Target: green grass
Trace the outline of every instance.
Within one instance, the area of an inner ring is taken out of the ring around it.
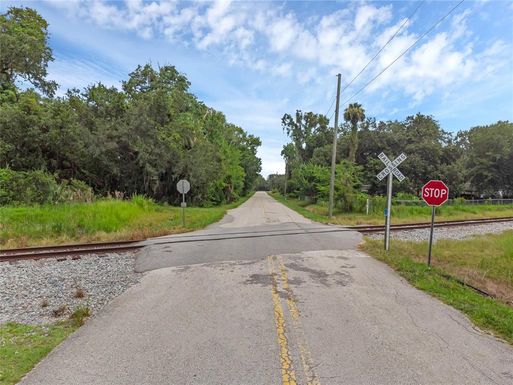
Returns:
[[[436,242],[433,246],[432,264],[446,272],[486,291],[505,302],[513,305],[513,231],[507,231],[499,234],[486,234],[463,240],[457,240],[443,239]],[[390,254],[401,257],[407,257],[416,262],[425,263],[427,259],[428,242],[397,241],[393,239]],[[365,247],[374,255],[380,255],[383,247],[382,242],[376,242],[368,240]]]
[[[285,199],[282,195],[272,193],[273,197],[290,208],[298,212],[308,218],[319,222],[326,223],[349,225],[369,224],[378,225],[384,224],[384,217],[382,213],[372,213],[368,215],[357,213],[343,213],[335,209],[333,219],[328,219],[328,206],[321,204],[313,204],[295,199],[289,198]],[[513,205],[452,205],[437,207],[437,220],[456,220],[485,218],[504,217],[513,216]],[[431,208],[427,206],[406,206],[396,205],[392,207],[392,224],[406,223],[429,222],[431,218]]]
[[[89,309],[85,308],[77,308],[68,320],[49,325],[35,326],[26,325],[15,323],[10,323],[0,324],[0,385],[10,385],[15,384],[55,347],[65,339],[70,334],[83,324],[86,317],[90,315]]]
[[[503,338],[513,345],[513,308],[505,302],[513,300],[513,231],[495,235],[485,235],[463,241],[447,240],[438,242],[433,250],[433,268],[428,268],[426,264],[427,242],[420,243],[401,241],[392,241],[390,250],[387,254],[383,249],[383,241],[367,239],[362,248],[366,252],[389,265],[414,286],[429,293],[464,313],[479,327]],[[446,279],[442,275],[447,273],[470,282],[476,285],[476,280],[481,286],[489,291],[493,288],[503,296],[502,300],[489,298],[483,296],[453,280]]]
[[[198,229],[221,219],[227,210],[235,207],[245,201],[248,197],[231,204],[208,208],[188,207],[186,211],[186,226],[182,227],[181,208],[158,205],[139,196],[129,201],[115,200],[99,200],[92,203],[85,203],[33,206],[11,207],[0,207],[0,248],[10,248],[28,246],[82,242],[141,239]]]

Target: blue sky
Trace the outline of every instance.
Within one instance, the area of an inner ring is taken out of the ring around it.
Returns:
[[[509,1],[464,1],[449,17],[353,99],[349,98],[398,56],[460,1],[355,1],[232,2],[116,1],[93,1],[56,0],[52,1],[2,1],[0,12],[12,5],[36,8],[49,23],[50,42],[55,58],[49,69],[49,77],[61,85],[60,94],[73,87],[82,88],[97,81],[117,87],[138,64],[150,62],[156,65],[173,64],[192,82],[191,91],[211,106],[226,113],[228,120],[261,137],[263,144],[259,154],[263,161],[263,175],[284,171],[284,165],[279,152],[287,141],[280,124],[281,115],[299,109],[332,115],[337,73],[342,73],[342,88],[356,75],[404,22],[404,27],[368,68],[342,95],[343,109],[348,103],[357,101],[363,104],[367,114],[380,120],[401,119],[418,112],[433,115],[447,131],[455,131],[501,120],[513,120],[513,3]]]

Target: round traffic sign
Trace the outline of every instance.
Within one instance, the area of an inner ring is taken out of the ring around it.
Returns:
[[[422,198],[428,205],[433,206],[439,206],[446,202],[449,196],[449,189],[443,181],[437,180],[431,180],[425,184],[422,188]]]
[[[186,194],[190,189],[190,185],[189,181],[183,179],[179,181],[178,182],[176,186],[178,191],[178,192],[182,194]]]

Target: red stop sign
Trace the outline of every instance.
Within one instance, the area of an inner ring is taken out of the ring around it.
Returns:
[[[449,188],[445,184],[445,183],[439,180],[431,180],[425,184],[422,188],[422,198],[428,205],[433,206],[439,206],[446,202],[449,196]]]

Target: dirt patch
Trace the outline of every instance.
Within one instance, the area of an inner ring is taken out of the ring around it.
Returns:
[[[324,271],[311,268],[300,264],[295,262],[290,262],[285,264],[286,267],[292,270],[307,273],[309,277],[313,281],[322,285],[326,287],[331,287],[333,284],[341,286],[346,286],[352,283],[352,278],[350,274],[346,272],[342,272],[338,271],[330,274]],[[289,283],[292,284],[292,282],[299,278],[293,277],[295,278],[289,279]],[[301,280],[300,284],[304,283],[304,280],[299,279]]]
[[[447,266],[443,268],[448,271],[451,275],[485,291],[494,297],[513,307],[513,288],[508,283],[488,278],[478,271],[468,268],[451,269]]]
[[[271,284],[271,278],[269,274],[251,274],[248,279],[243,282],[243,284],[248,285],[253,285],[270,286]]]

